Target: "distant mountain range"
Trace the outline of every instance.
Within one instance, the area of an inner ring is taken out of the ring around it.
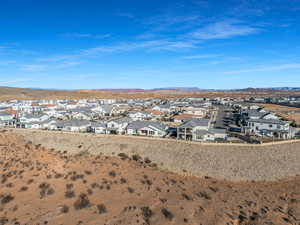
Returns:
[[[94,98],[160,98],[183,97],[188,97],[192,96],[197,97],[235,97],[272,96],[300,96],[300,88],[294,87],[259,88],[234,89],[230,90],[210,89],[202,89],[195,87],[169,87],[165,88],[143,89],[136,88],[128,89],[90,89],[64,90],[50,89],[28,88],[22,88],[6,87],[2,86],[0,89],[0,100],[23,99],[71,99]]]
[[[252,92],[273,91],[300,91],[300,87],[280,87],[260,88],[252,88],[252,87],[240,89],[203,89],[196,87],[167,87],[163,88],[144,89],[136,88],[127,88],[121,89],[123,88],[115,89],[92,89],[95,91],[116,92],[134,93],[141,92],[145,92],[166,91],[172,91],[191,92],[207,92],[211,91],[218,92],[231,92],[235,91]]]

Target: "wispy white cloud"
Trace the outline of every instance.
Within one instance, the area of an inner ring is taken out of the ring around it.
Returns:
[[[14,79],[12,80],[0,80],[0,85],[7,85],[12,84],[21,83],[25,81],[30,81],[30,79]]]
[[[179,15],[171,13],[167,13],[160,15],[151,17],[143,20],[142,23],[146,26],[147,30],[135,38],[142,39],[160,38],[163,36],[169,36],[170,33],[182,32],[194,26],[198,23],[199,23],[200,16],[198,15]]]
[[[215,58],[221,56],[220,54],[203,54],[201,55],[196,55],[184,56],[181,58],[186,59],[200,59]]]
[[[39,72],[49,70],[58,69],[62,69],[72,67],[81,64],[81,61],[63,61],[58,63],[42,64],[33,64],[21,65],[19,66],[19,70],[26,72]]]
[[[72,33],[66,33],[62,35],[63,37],[68,38],[75,39],[90,38],[99,39],[103,39],[107,38],[111,36],[111,34],[96,34],[84,33],[80,33],[74,32]]]
[[[258,72],[275,71],[285,70],[294,69],[300,69],[300,63],[294,63],[292,64],[284,64],[273,66],[268,66],[253,68],[241,70],[237,70],[222,72],[225,74],[236,74],[245,73]]]
[[[46,69],[47,67],[47,66],[39,64],[30,64],[26,65],[22,65],[18,68],[22,71],[29,72],[38,72]]]
[[[190,33],[189,36],[196,39],[208,40],[211,39],[224,39],[236,36],[241,36],[248,35],[260,32],[261,30],[262,29],[256,27],[244,24],[242,22],[235,20],[227,20],[223,21],[220,21],[213,23],[207,25]]]
[[[111,53],[124,52],[136,50],[143,49],[151,51],[152,50],[166,50],[170,51],[184,49],[188,49],[195,48],[196,46],[196,42],[192,41],[179,41],[157,40],[150,40],[152,41],[133,42],[116,44],[96,47],[83,50],[81,52],[82,55],[94,55],[106,53]]]

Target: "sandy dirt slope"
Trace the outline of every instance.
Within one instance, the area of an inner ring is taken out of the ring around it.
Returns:
[[[135,154],[150,158],[152,161],[158,164],[160,168],[183,174],[189,174],[200,177],[209,176],[222,179],[239,180],[274,180],[296,175],[300,174],[300,142],[286,144],[259,146],[255,145],[247,146],[226,145],[222,144],[218,145],[205,145],[173,141],[147,139],[118,136],[95,135],[90,134],[65,133],[49,131],[38,131],[23,129],[15,129],[13,132],[23,135],[26,140],[49,147],[76,154],[81,151],[87,151],[96,155],[102,153],[108,156],[112,156],[121,153],[125,153],[130,155]]]
[[[183,224],[192,225],[250,225],[271,224],[275,225],[300,224],[300,179],[296,177],[276,182],[233,182],[218,180],[209,177],[201,178],[182,176],[168,172],[160,171],[150,160],[136,156],[129,158],[124,154],[115,157],[99,156],[84,153],[72,155],[52,149],[47,149],[40,145],[26,141],[23,137],[1,131],[0,136],[0,224],[22,224],[35,225],[40,224],[63,225],[78,224],[91,225],[162,225],[166,224],[179,225]]]

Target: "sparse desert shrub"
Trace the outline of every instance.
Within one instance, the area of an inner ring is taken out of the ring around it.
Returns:
[[[10,188],[14,186],[13,183],[9,183],[5,185],[7,186],[5,187]]]
[[[152,162],[147,156],[144,160],[145,163],[150,164]]]
[[[184,193],[183,192],[182,196],[184,199],[189,200],[193,200],[193,198],[188,195]]]
[[[128,188],[128,192],[130,193],[134,193],[135,191],[133,188],[129,187]]]
[[[90,207],[90,202],[87,195],[83,193],[82,193],[74,203],[74,208],[77,210],[79,210]]]
[[[97,205],[98,213],[99,214],[107,213],[107,210],[105,206],[106,205],[100,204]]]
[[[7,177],[3,176],[1,179],[1,184],[3,184],[7,181]]]
[[[146,223],[149,224],[149,220],[154,214],[152,210],[148,207],[143,207],[141,208],[142,214]]]
[[[0,217],[0,224],[3,225],[7,224],[9,221],[9,219],[5,217]]]
[[[99,185],[96,183],[92,183],[91,186],[93,188],[97,188]]]
[[[86,170],[84,171],[86,175],[91,175],[93,173],[90,171]]]
[[[67,198],[71,198],[75,197],[75,192],[72,190],[67,190],[65,193],[65,197]]]
[[[111,171],[107,174],[112,177],[116,177],[116,175],[115,171]]]
[[[14,198],[11,194],[7,194],[3,196],[2,196],[1,200],[1,204],[3,204],[3,205],[8,203],[14,199]]]
[[[90,195],[94,194],[92,193],[94,192],[90,189],[87,189],[87,193]]]
[[[203,192],[199,192],[195,194],[197,195],[197,196],[205,199],[206,200],[210,200],[211,198],[207,193]]]
[[[143,158],[137,154],[133,154],[135,155],[132,155],[132,159],[136,161],[139,161]]]
[[[27,182],[27,184],[29,184],[33,183],[34,179],[29,179]]]
[[[62,177],[63,175],[64,174],[57,173],[57,175],[56,173],[54,177],[57,179]]]
[[[55,193],[55,190],[53,188],[49,188],[47,191],[47,195],[51,195]]]
[[[118,156],[123,160],[125,160],[129,158],[127,154],[123,153],[119,153]]]
[[[44,182],[40,184],[39,187],[41,189],[48,189],[50,186],[50,184]]]
[[[61,212],[64,213],[68,213],[69,211],[69,207],[67,205],[63,205],[61,208]]]
[[[169,220],[172,220],[174,217],[173,213],[168,210],[169,209],[164,208],[162,209],[161,210],[161,211],[165,218]]]
[[[121,184],[127,183],[127,179],[123,178],[120,179]]]
[[[20,192],[23,192],[28,190],[28,187],[27,186],[23,186],[20,188]]]
[[[160,199],[160,200],[162,203],[166,203],[167,201],[167,199],[161,198]]]

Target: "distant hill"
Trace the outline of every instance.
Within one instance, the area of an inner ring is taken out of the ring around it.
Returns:
[[[241,97],[264,96],[279,96],[300,95],[300,88],[293,87],[271,88],[252,88],[242,89],[222,90],[202,89],[195,87],[171,87],[165,88],[143,89],[136,88],[128,89],[95,89],[91,90],[87,89],[77,90],[58,90],[50,89],[28,88],[19,88],[2,86],[0,89],[0,100],[25,99],[69,99],[92,98],[114,98],[118,99],[129,98],[163,98],[196,97]]]

